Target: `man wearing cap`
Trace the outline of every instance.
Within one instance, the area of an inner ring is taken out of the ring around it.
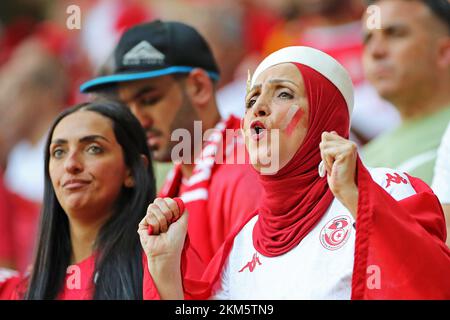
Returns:
[[[114,63],[112,74],[96,78],[83,84],[80,89],[83,93],[92,92],[99,94],[107,92],[126,104],[138,119],[147,133],[148,144],[156,161],[163,162],[178,161],[167,177],[159,196],[164,197],[182,197],[189,215],[189,233],[191,245],[196,248],[204,262],[208,263],[227,236],[231,228],[242,221],[244,213],[251,213],[257,207],[261,189],[256,173],[248,165],[229,160],[243,150],[243,142],[236,134],[232,140],[224,137],[232,130],[239,131],[241,121],[233,116],[225,120],[220,117],[215,98],[215,85],[219,77],[219,71],[209,46],[197,31],[188,25],[176,22],[163,22],[158,20],[153,22],[135,26],[123,34],[114,52]],[[186,147],[179,153],[179,147],[182,142]]]

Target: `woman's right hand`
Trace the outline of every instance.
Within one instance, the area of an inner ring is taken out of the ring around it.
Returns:
[[[142,247],[147,256],[149,262],[157,260],[159,264],[163,262],[172,263],[179,262],[184,244],[187,231],[187,224],[188,216],[187,212],[181,212],[176,201],[170,198],[156,198],[153,203],[149,205],[146,216],[140,222],[138,230]]]

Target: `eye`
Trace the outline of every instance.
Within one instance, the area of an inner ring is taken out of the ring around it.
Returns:
[[[100,147],[96,145],[90,145],[89,147],[88,145],[87,151],[88,153],[93,154],[99,154],[103,152],[103,149]]]
[[[55,148],[52,152],[51,154],[53,158],[59,159],[62,158],[63,154],[64,154],[64,150],[61,148]]]
[[[155,104],[159,102],[161,98],[158,96],[146,96],[139,100],[140,105],[145,106],[150,106]]]
[[[284,91],[282,91],[278,96],[279,98],[286,99],[292,99],[294,97],[291,93]]]
[[[384,31],[384,34],[389,38],[402,38],[408,36],[409,32],[409,29],[405,26],[401,25],[397,25],[395,26],[391,26],[387,27]]]
[[[256,102],[257,98],[257,96],[254,96],[252,97],[247,101],[246,106],[247,109],[251,108]]]
[[[363,45],[367,45],[371,40],[373,36],[373,34],[369,32],[368,32],[364,34],[363,37]]]

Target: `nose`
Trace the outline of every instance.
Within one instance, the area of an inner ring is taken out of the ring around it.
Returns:
[[[269,104],[266,97],[262,95],[260,96],[259,96],[257,100],[253,106],[253,113],[255,117],[264,117],[270,115],[270,109]]]
[[[82,172],[84,167],[83,162],[80,155],[76,152],[73,152],[69,154],[64,163],[64,167],[66,171],[67,172],[71,174],[77,174]]]
[[[374,59],[378,60],[384,58],[387,54],[387,44],[382,34],[374,34],[373,38],[371,42],[366,48],[370,56]]]
[[[129,103],[128,105],[131,111],[138,120],[143,128],[147,129],[151,128],[153,124],[153,120],[151,116],[150,115],[148,110],[146,110],[137,103]]]

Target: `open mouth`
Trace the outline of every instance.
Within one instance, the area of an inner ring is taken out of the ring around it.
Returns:
[[[253,121],[255,122],[252,122],[250,127],[251,131],[251,135],[252,139],[257,140],[258,140],[262,139],[265,135],[267,131],[267,130],[265,126],[262,122],[258,121]]]

